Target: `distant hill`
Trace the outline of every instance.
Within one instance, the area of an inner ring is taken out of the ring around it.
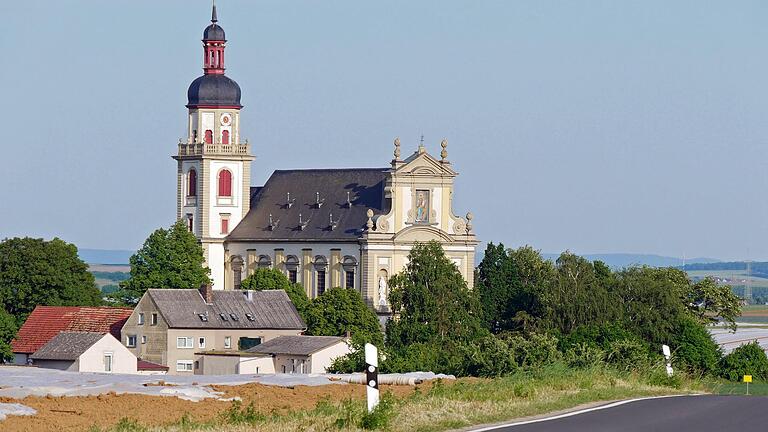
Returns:
[[[120,250],[84,249],[79,249],[79,255],[82,260],[89,264],[99,264],[122,265],[128,265],[130,258],[136,251]]]
[[[686,264],[683,269],[686,271],[746,271],[747,267],[747,262],[743,261],[738,261],[734,262],[702,263],[696,263]],[[751,275],[757,277],[768,278],[768,262],[751,262]]]
[[[648,254],[611,253],[613,254],[586,254],[581,256],[591,261],[600,260],[610,267],[616,269],[636,265],[645,265],[655,267],[678,267],[682,265],[682,258]],[[711,258],[687,258],[685,263],[700,263],[705,264],[716,263],[720,263],[719,260]],[[556,260],[560,254],[542,254],[545,259]]]

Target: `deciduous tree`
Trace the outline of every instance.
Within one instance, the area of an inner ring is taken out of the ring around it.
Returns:
[[[96,285],[93,275],[88,272],[88,266],[78,256],[76,247],[58,238],[48,241],[42,239],[24,238],[13,238],[0,241],[0,307],[15,317],[20,325],[37,305],[71,306],[76,305],[98,305],[102,303],[101,294]]]
[[[159,228],[147,238],[142,247],[130,259],[131,270],[129,279],[120,283],[121,290],[112,295],[127,304],[135,304],[149,288],[179,288],[184,289],[199,288],[201,284],[210,282],[209,276],[210,271],[204,264],[203,250],[197,239],[187,228],[184,222],[180,220],[168,229]]]

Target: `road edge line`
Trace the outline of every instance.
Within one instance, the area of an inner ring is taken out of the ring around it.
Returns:
[[[496,430],[502,428],[518,426],[565,418],[585,413],[607,409],[638,401],[689,396],[699,396],[702,394],[678,394],[672,395],[653,396],[638,398],[617,401],[602,405],[569,412],[548,417],[508,423],[485,427],[478,429],[468,429],[468,432],[483,432]]]

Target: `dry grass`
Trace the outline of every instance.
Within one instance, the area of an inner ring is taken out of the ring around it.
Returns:
[[[606,401],[636,397],[686,393],[701,390],[702,386],[699,382],[682,378],[670,381],[657,372],[643,374],[622,372],[605,369],[576,370],[558,366],[553,366],[537,372],[520,373],[509,377],[490,379],[461,379],[454,382],[441,382],[424,391],[418,391],[409,396],[393,397],[394,403],[392,410],[386,416],[389,422],[382,430],[431,432],[463,428],[469,426],[497,422],[546,413],[598,401]],[[238,432],[253,431],[358,431],[364,411],[364,401],[351,399],[346,401],[320,402],[314,409],[280,414],[260,414],[239,424],[233,424],[232,418],[222,417],[207,424],[181,421],[169,426],[147,428],[129,424],[121,424],[112,429],[116,431],[155,431],[159,432],[208,431]]]

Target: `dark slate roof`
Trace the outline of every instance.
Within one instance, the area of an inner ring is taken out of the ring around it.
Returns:
[[[170,328],[246,329],[305,329],[306,325],[301,318],[284,290],[247,291],[213,291],[213,304],[206,304],[199,291],[194,289],[151,289],[147,291]],[[207,315],[208,321],[203,321],[199,314]],[[253,320],[248,319],[247,314],[252,314]],[[221,314],[225,314],[226,320],[222,319]],[[238,319],[233,319],[232,314]],[[251,299],[246,298],[249,294]]]
[[[215,23],[211,23],[204,31],[203,36],[203,41],[226,41],[225,33],[222,27]]]
[[[345,339],[341,337],[325,336],[280,336],[244,351],[250,353],[273,354],[304,355],[309,355],[331,346]]]
[[[30,356],[34,360],[77,360],[79,356],[89,349],[93,345],[104,337],[105,333],[91,332],[72,332],[66,331],[58,334],[47,343]]]
[[[251,188],[252,198],[250,211],[226,239],[236,241],[240,240],[353,241],[360,237],[367,221],[366,211],[370,208],[377,214],[389,213],[390,200],[384,198],[384,188],[389,168],[360,168],[354,169],[276,170],[262,188]],[[269,214],[280,224],[273,230],[269,229]],[[299,213],[303,221],[310,220],[303,231],[299,227]],[[335,229],[330,229],[330,214],[338,223]],[[295,203],[289,208],[287,204],[288,192]],[[316,204],[318,191],[323,202],[319,209]],[[347,192],[350,192],[351,207],[347,206]]]
[[[188,107],[193,108],[199,106],[214,106],[241,107],[241,90],[238,84],[233,80],[222,74],[206,74],[195,79],[190,85],[188,89]]]

